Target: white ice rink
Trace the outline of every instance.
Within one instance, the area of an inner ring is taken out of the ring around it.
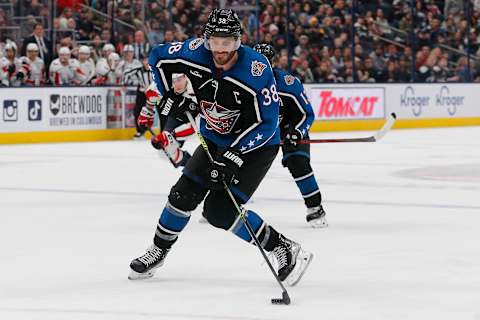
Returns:
[[[196,319],[230,320],[291,319],[382,319],[461,319],[480,320],[480,127],[465,128],[391,131],[380,143],[318,144],[312,146],[312,162],[323,196],[330,228],[323,230],[310,229],[306,224],[303,202],[287,170],[281,167],[279,157],[248,207],[257,211],[278,230],[298,241],[315,255],[312,265],[298,286],[289,289],[292,306],[273,306],[269,299],[279,297],[281,292],[256,249],[240,241],[231,234],[197,222],[200,208],[195,213],[168,257],[165,265],[151,280],[132,282],[127,279],[131,259],[143,253],[152,240],[156,224],[170,187],[180,175],[151,148],[148,141],[21,145],[0,147],[0,319],[56,320],[129,319],[175,320]],[[193,138],[186,145],[193,149],[197,141]],[[367,135],[359,131],[349,136]],[[331,133],[314,136],[340,136]]]

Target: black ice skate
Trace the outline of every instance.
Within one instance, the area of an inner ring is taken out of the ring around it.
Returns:
[[[319,206],[310,208],[307,209],[307,214],[306,218],[307,222],[308,223],[314,228],[323,228],[328,227],[328,223],[326,219],[326,213],[322,205]]]
[[[278,265],[278,274],[279,278],[282,282],[285,281],[288,285],[293,286],[298,283],[308,267],[313,257],[313,254],[303,250],[299,244],[280,235],[278,245],[271,251],[276,260]]]
[[[133,137],[133,140],[143,140],[144,133],[138,132],[136,132]]]
[[[155,273],[156,269],[162,266],[167,255],[170,249],[159,248],[153,245],[149,248],[148,248],[145,254],[133,260],[130,265],[131,271],[128,277],[131,280],[143,279],[152,277]]]

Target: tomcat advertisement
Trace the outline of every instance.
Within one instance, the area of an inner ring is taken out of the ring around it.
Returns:
[[[313,85],[305,87],[314,111],[316,120],[336,120],[359,119],[380,119],[385,117],[385,89],[380,87],[359,87],[331,86],[326,87]]]

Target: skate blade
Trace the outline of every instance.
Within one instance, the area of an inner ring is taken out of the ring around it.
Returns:
[[[153,268],[144,273],[139,273],[133,270],[130,270],[130,274],[128,275],[128,279],[131,280],[138,280],[147,279],[153,277],[155,273],[157,268],[161,266],[160,265],[158,266]]]
[[[149,278],[153,277],[154,273],[154,272],[149,271],[144,273],[138,273],[132,270],[131,269],[129,276],[128,274],[128,279],[131,280],[140,280]]]
[[[300,251],[297,256],[296,260],[296,264],[293,270],[292,271],[285,280],[286,283],[290,286],[295,286],[301,279],[311,262],[313,258],[313,254],[304,250],[300,248]]]
[[[319,219],[315,219],[308,222],[312,228],[324,228],[328,227],[328,223],[325,218],[321,218]]]

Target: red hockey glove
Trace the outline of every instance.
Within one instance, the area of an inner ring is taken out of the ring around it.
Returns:
[[[138,118],[138,125],[145,130],[152,127],[153,126],[154,118],[155,113],[153,108],[148,105],[147,105],[142,108],[142,109]]]

